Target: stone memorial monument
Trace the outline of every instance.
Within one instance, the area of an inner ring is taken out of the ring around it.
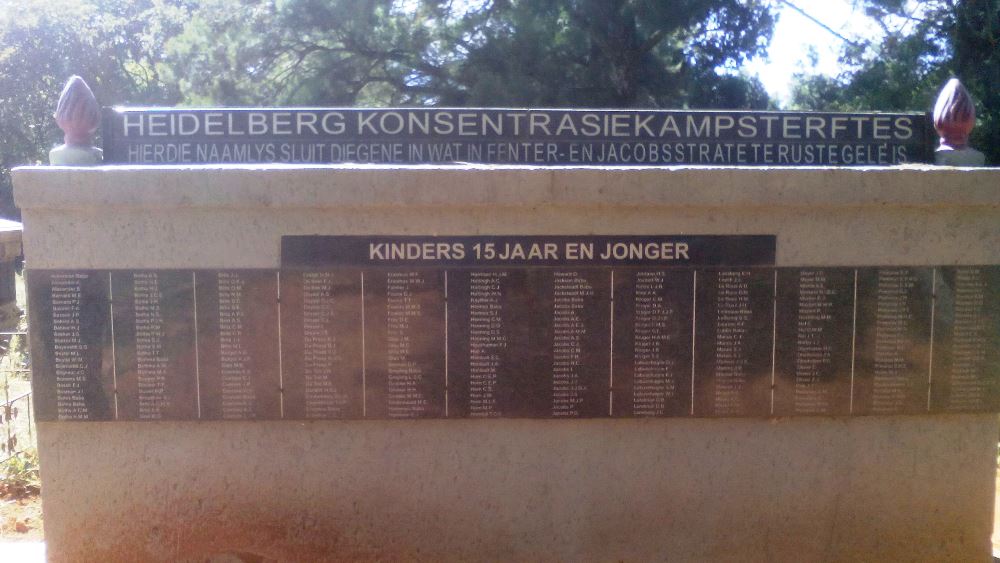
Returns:
[[[465,109],[117,109],[104,111],[105,166],[16,169],[16,197],[24,217],[35,394],[49,556],[53,561],[356,560],[986,561],[990,553],[1000,385],[1000,169],[926,165],[935,158],[958,164],[971,123],[967,93],[950,83],[932,117],[921,114]],[[945,138],[935,153],[933,129]]]

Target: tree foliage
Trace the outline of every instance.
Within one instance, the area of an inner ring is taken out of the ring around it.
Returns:
[[[978,126],[973,135],[972,144],[987,154],[988,161],[1000,164],[1000,0],[974,1],[932,0],[919,2],[902,0],[857,0],[857,4],[881,26],[880,40],[845,44],[840,60],[849,68],[840,77],[800,76],[793,95],[793,105],[800,108],[822,110],[896,110],[929,111],[945,82],[952,76],[959,77],[977,101]]]
[[[986,153],[989,161],[995,165],[1000,164],[1000,0],[959,2],[955,10],[955,26],[953,34],[953,62],[954,74],[960,77],[979,103],[979,128],[973,132],[973,144]]]
[[[762,53],[774,23],[768,5],[758,0],[680,0],[667,3],[655,0],[490,0],[478,3],[419,1],[404,3],[381,0],[294,0],[251,2],[235,6],[228,0],[207,1],[183,34],[172,42],[168,62],[186,98],[196,102],[272,104],[397,104],[630,107],[641,106],[762,107],[769,102],[759,83],[735,72],[748,57]]]
[[[764,107],[770,103],[759,82],[739,74],[742,62],[766,48],[773,23],[769,0],[475,0],[464,2],[441,0],[0,0],[0,65],[0,214],[11,215],[10,167],[41,162],[60,136],[51,118],[62,84],[72,73],[85,77],[101,103],[145,105],[445,105],[585,106]]]
[[[0,10],[0,215],[15,216],[10,185],[10,170],[13,166],[46,162],[48,150],[62,137],[52,117],[62,86],[71,74],[81,75],[91,86],[99,100],[120,103],[173,103],[179,100],[177,89],[164,81],[157,71],[158,58],[167,39],[180,31],[189,5],[161,0],[112,0],[88,1],[66,0],[19,0],[18,9]]]

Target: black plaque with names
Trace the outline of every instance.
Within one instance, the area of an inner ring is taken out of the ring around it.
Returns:
[[[111,273],[111,289],[114,326],[114,348],[118,402],[118,420],[190,420],[198,417],[198,400],[194,308],[194,273],[189,271],[116,271]]]
[[[38,421],[99,420],[485,418],[721,417],[885,415],[1000,411],[1000,266],[801,268],[745,267],[717,268],[625,266],[429,266],[267,270],[127,270],[29,271],[27,280]]]
[[[367,418],[438,418],[446,416],[446,340],[444,271],[421,269],[398,270],[365,271],[363,283],[364,300],[363,329],[365,364],[365,396],[363,400],[363,416]]]
[[[692,397],[694,306],[694,271],[686,269],[616,269],[613,320],[614,354],[612,359],[614,416],[637,417],[686,416],[691,415]]]
[[[77,270],[73,271],[29,271],[27,276],[30,340],[32,355],[32,387],[36,421],[103,421],[115,419],[114,368],[109,346],[105,346],[111,339],[109,275],[106,271]]]
[[[851,408],[851,373],[854,350],[854,312],[855,270],[848,268],[789,268],[778,270],[775,366],[776,380],[774,414],[779,416],[806,415],[848,415]]]
[[[281,399],[278,296],[278,272],[271,270],[205,270],[196,272],[196,299],[198,358],[198,384],[200,392],[200,418],[214,420],[281,419]]]
[[[930,375],[934,270],[930,268],[892,267],[859,269],[857,303],[857,323],[853,409],[853,414],[914,414],[927,412],[929,399],[928,386]]]
[[[942,267],[936,270],[935,291],[936,296],[933,361],[933,370],[931,376],[931,410],[935,412],[1000,412],[1000,266]]]
[[[449,333],[449,416],[480,418],[500,417],[563,418],[600,417],[609,415],[610,344],[606,325],[610,320],[610,272],[597,269],[501,269],[448,271]]]
[[[695,327],[695,416],[766,416],[771,415],[773,363],[773,352],[775,269],[735,269],[699,270],[695,281],[697,296]]]
[[[839,166],[884,165],[932,161],[935,138],[928,115],[911,113],[852,113],[591,109],[433,108],[209,108],[203,109],[117,108],[106,110],[103,125],[105,163],[142,164],[243,163],[387,163],[408,164],[486,163],[595,166],[616,165],[832,165]]]
[[[539,299],[540,314],[552,313],[551,374],[552,398],[550,414],[553,418],[591,418],[611,415],[610,380],[611,376],[610,303],[613,292],[613,271],[593,269],[569,270],[560,268],[551,270],[552,281],[551,310],[546,299]]]
[[[363,417],[364,391],[364,362],[362,346],[362,296],[360,271],[290,271],[281,273],[281,340],[285,419],[356,419]]]
[[[552,293],[551,274],[546,270],[506,269],[452,270],[447,272],[448,286],[448,320],[449,416],[476,418],[546,416],[551,410],[551,347],[543,345],[552,339],[551,309],[552,301],[543,297]]]

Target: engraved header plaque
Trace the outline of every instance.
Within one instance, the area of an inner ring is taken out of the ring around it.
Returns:
[[[237,163],[395,163],[406,164],[489,163],[592,166],[601,165],[831,165],[840,166],[881,165],[932,161],[934,140],[932,124],[925,113],[857,113],[601,109],[423,108],[107,108],[102,128],[106,163],[146,164]]]
[[[776,239],[773,235],[745,235],[723,236],[708,235],[648,236],[433,236],[309,236],[282,236],[281,261],[283,268],[321,268],[338,266],[373,267],[431,266],[438,267],[481,266],[516,266],[523,267],[546,266],[676,266],[767,265],[775,263]]]

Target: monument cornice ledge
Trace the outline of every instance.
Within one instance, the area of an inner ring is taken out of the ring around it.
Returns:
[[[542,205],[561,207],[690,207],[697,208],[854,207],[877,206],[910,207],[1000,207],[1000,168],[959,168],[922,165],[891,167],[737,167],[688,166],[668,167],[552,167],[466,164],[452,165],[266,165],[239,165],[51,167],[22,167],[14,169],[15,201],[21,209],[154,208],[218,208],[241,209],[265,208],[496,207],[535,207]]]

